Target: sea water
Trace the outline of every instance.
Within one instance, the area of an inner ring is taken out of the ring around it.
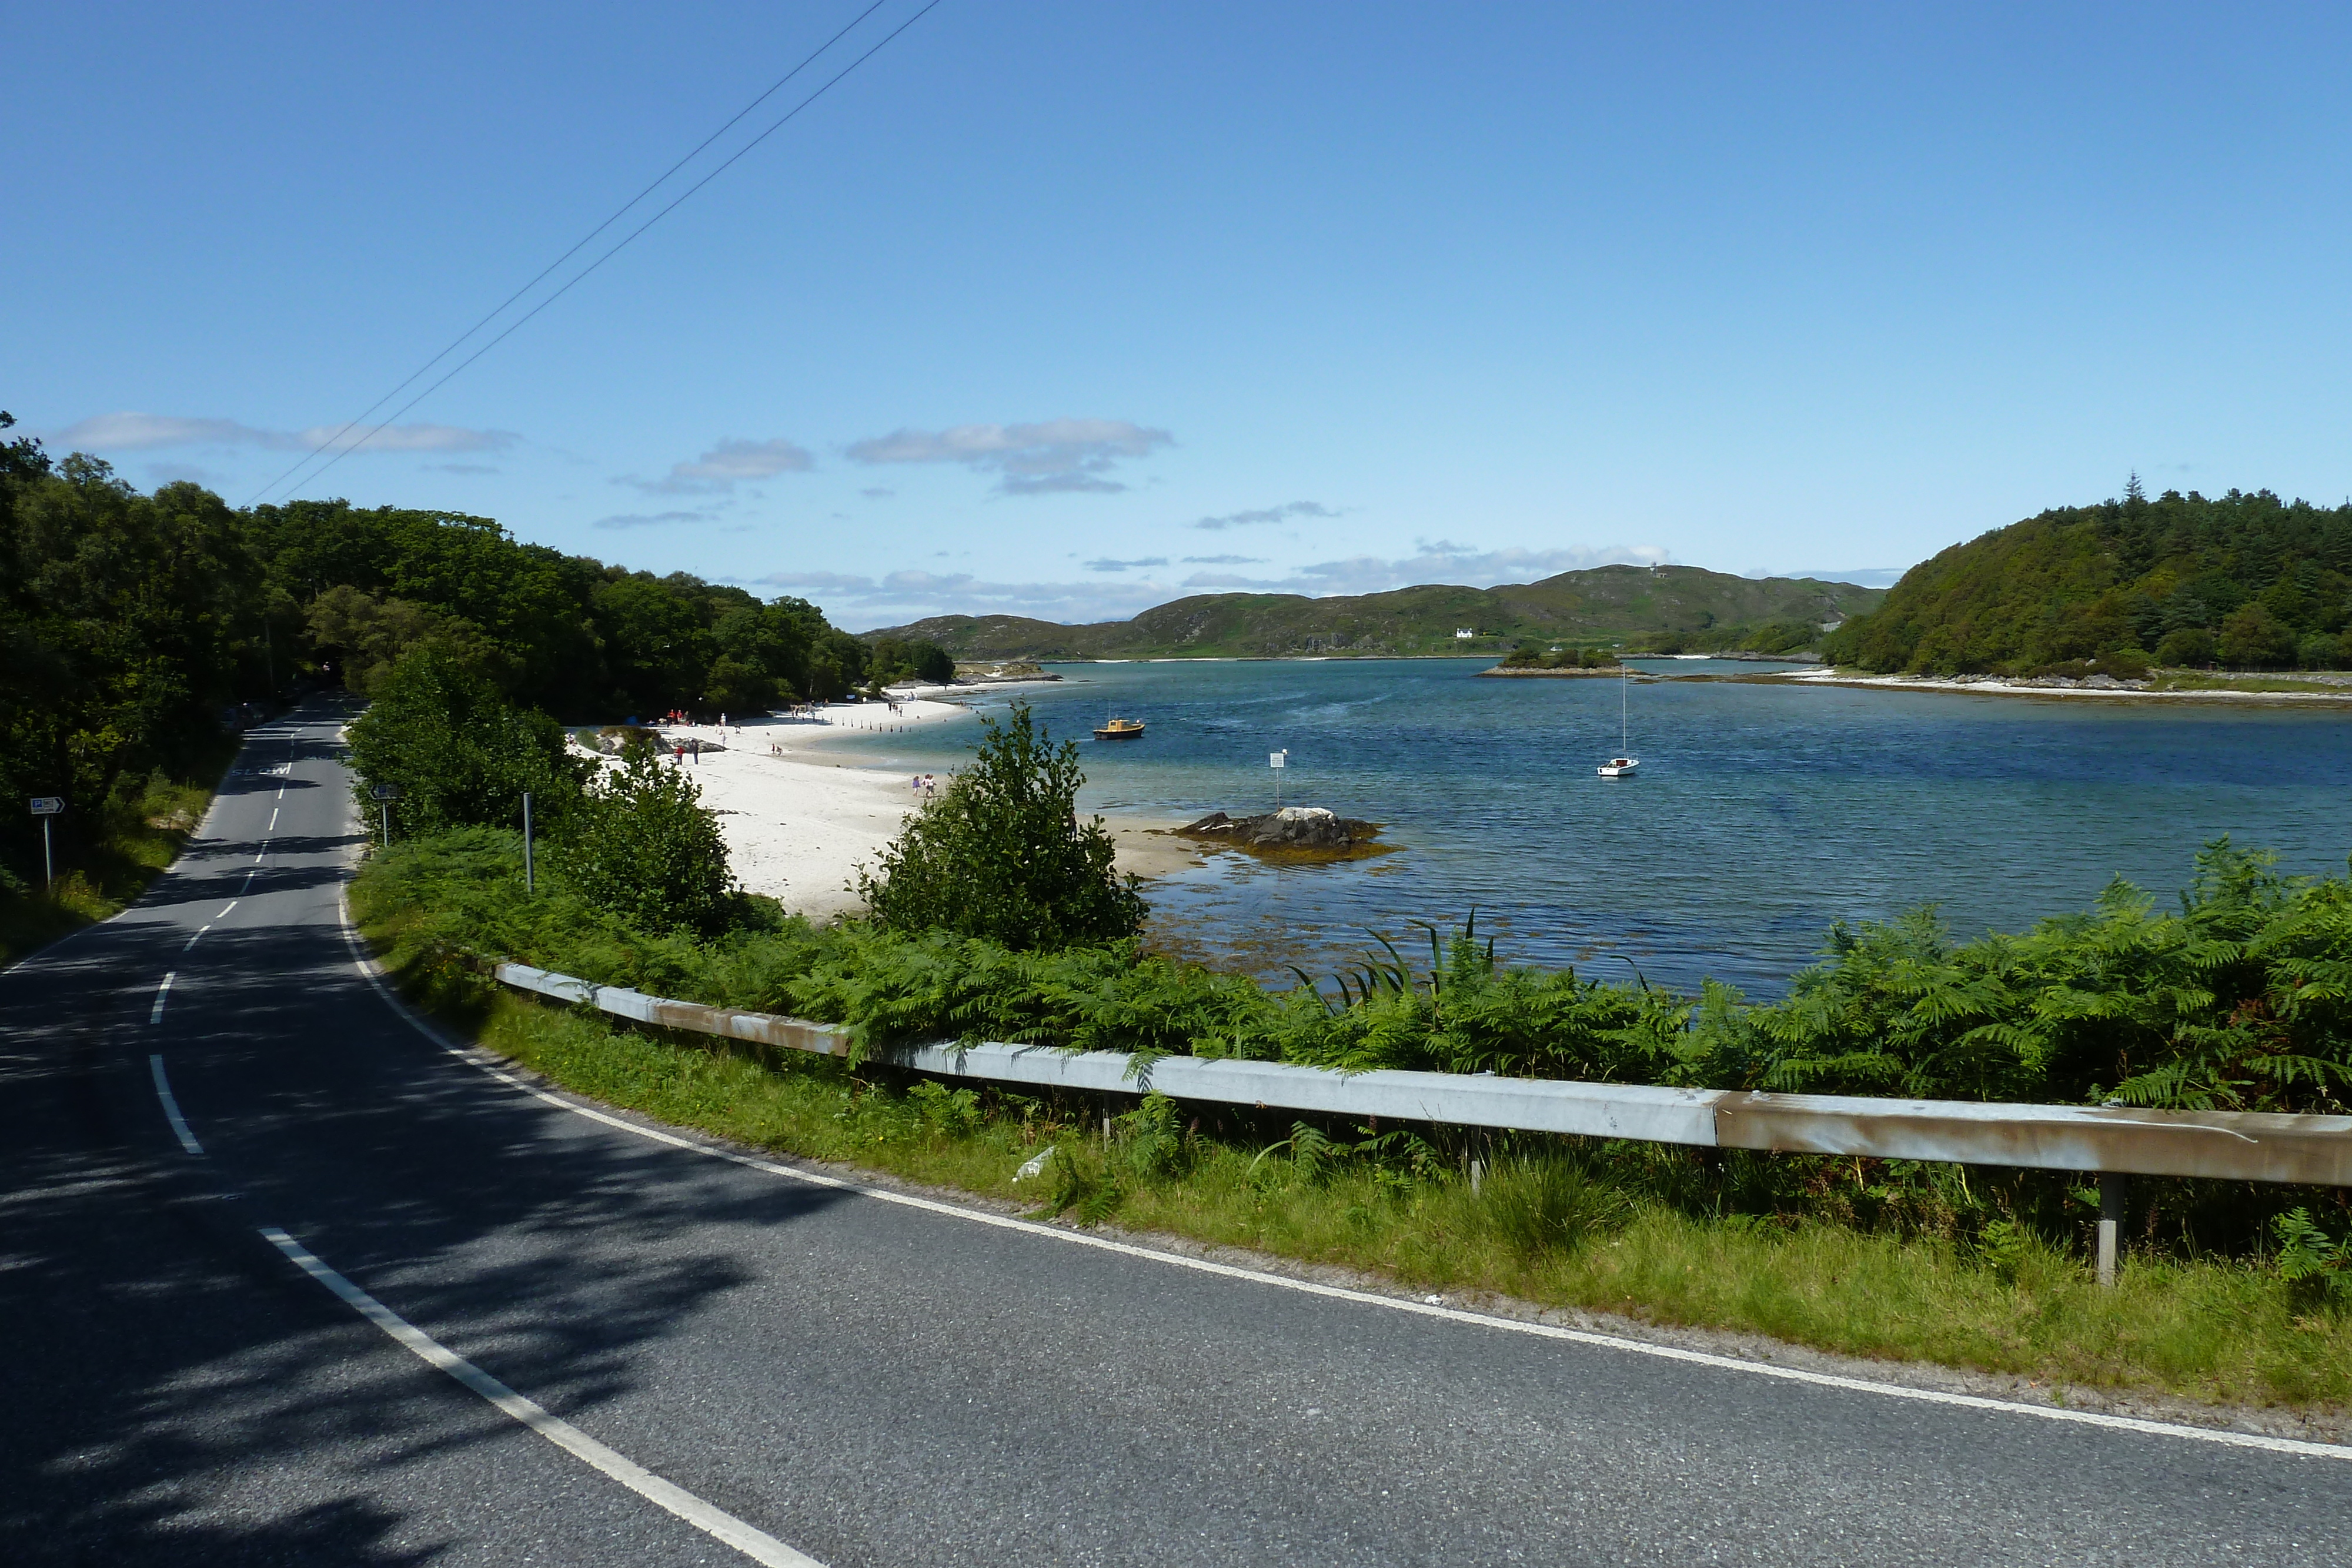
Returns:
[[[1230,852],[1148,886],[1157,946],[1270,977],[1329,972],[1383,935],[1425,964],[1428,924],[1447,931],[1475,912],[1479,935],[1496,936],[1498,956],[1689,988],[1708,976],[1765,997],[1816,956],[1831,922],[1883,920],[1929,903],[1962,938],[2084,907],[2119,876],[2170,904],[2200,844],[2220,835],[2279,852],[2286,870],[2343,875],[2352,843],[2352,711],[2330,708],[1915,692],[1718,679],[1480,678],[1475,660],[1337,660],[1051,665],[1060,682],[987,692],[973,705],[982,713],[1024,700],[1054,736],[1079,741],[1087,810],[1176,819],[1271,810],[1276,799],[1381,822],[1394,854],[1333,865],[1269,865]],[[978,726],[956,724],[914,734],[854,737],[848,748],[875,767],[943,772],[969,754]],[[1768,666],[1661,660],[1636,669],[1732,678]],[[1146,722],[1142,738],[1097,743],[1090,732],[1113,713]],[[1604,780],[1594,768],[1621,748],[1621,704],[1637,776]]]

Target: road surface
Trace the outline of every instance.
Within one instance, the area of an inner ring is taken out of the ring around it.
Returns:
[[[314,708],[256,733],[196,842],[138,906],[0,977],[0,1557],[11,1563],[830,1564],[1709,1563],[2337,1563],[2352,1518],[2352,1460],[1921,1401],[1568,1342],[1200,1269],[755,1168],[593,1119],[448,1053],[388,1003],[354,965],[338,901],[357,843],[332,713]]]

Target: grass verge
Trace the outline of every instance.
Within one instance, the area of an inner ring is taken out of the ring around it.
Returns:
[[[1654,1324],[1748,1332],[1849,1356],[1927,1362],[2053,1383],[2339,1415],[2352,1391],[2352,1325],[2258,1261],[2127,1255],[2117,1289],[2098,1290],[2079,1258],[2018,1227],[1998,1227],[1972,1240],[1780,1216],[1696,1211],[1640,1169],[1666,1157],[1650,1147],[1541,1138],[1501,1146],[1478,1183],[1404,1129],[1344,1142],[1306,1124],[1267,1131],[1147,1098],[1102,1137],[1097,1106],[954,1086],[884,1068],[856,1072],[831,1058],[750,1061],[716,1043],[635,1030],[584,1009],[561,1009],[506,993],[432,942],[404,942],[431,921],[363,877],[352,901],[362,928],[409,995],[495,1051],[587,1097],[755,1146],[869,1168],[1063,1215],[1363,1270],[1420,1290],[1497,1292],[1536,1303],[1606,1312]],[[1043,1154],[1044,1170],[1018,1182],[1015,1172]]]
[[[58,844],[59,874],[45,891],[37,881],[22,881],[0,869],[0,969],[82,926],[108,919],[132,902],[176,857],[203,818],[239,743],[225,737],[215,753],[200,759],[184,777],[173,778],[160,770],[122,789],[98,811],[93,833]],[[32,863],[37,876],[37,843]]]

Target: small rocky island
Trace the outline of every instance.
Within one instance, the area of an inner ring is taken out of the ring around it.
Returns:
[[[1376,842],[1381,824],[1339,816],[1325,807],[1288,807],[1260,815],[1234,818],[1220,810],[1175,831],[1179,836],[1286,859],[1337,860],[1385,852],[1394,847]]]

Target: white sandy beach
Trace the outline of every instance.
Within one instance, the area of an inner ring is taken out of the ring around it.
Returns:
[[[839,754],[839,739],[862,731],[961,725],[976,738],[980,729],[968,709],[948,701],[902,700],[896,715],[878,704],[836,705],[820,710],[821,719],[764,718],[739,725],[673,727],[660,732],[668,739],[724,747],[685,760],[702,787],[703,804],[717,812],[734,873],[748,891],[774,897],[787,908],[820,921],[863,909],[853,886],[859,865],[871,865],[919,802],[908,773],[881,770]],[[1172,823],[1124,818],[1106,821],[1119,843],[1119,867],[1147,876],[1197,862],[1205,852],[1160,831]]]

